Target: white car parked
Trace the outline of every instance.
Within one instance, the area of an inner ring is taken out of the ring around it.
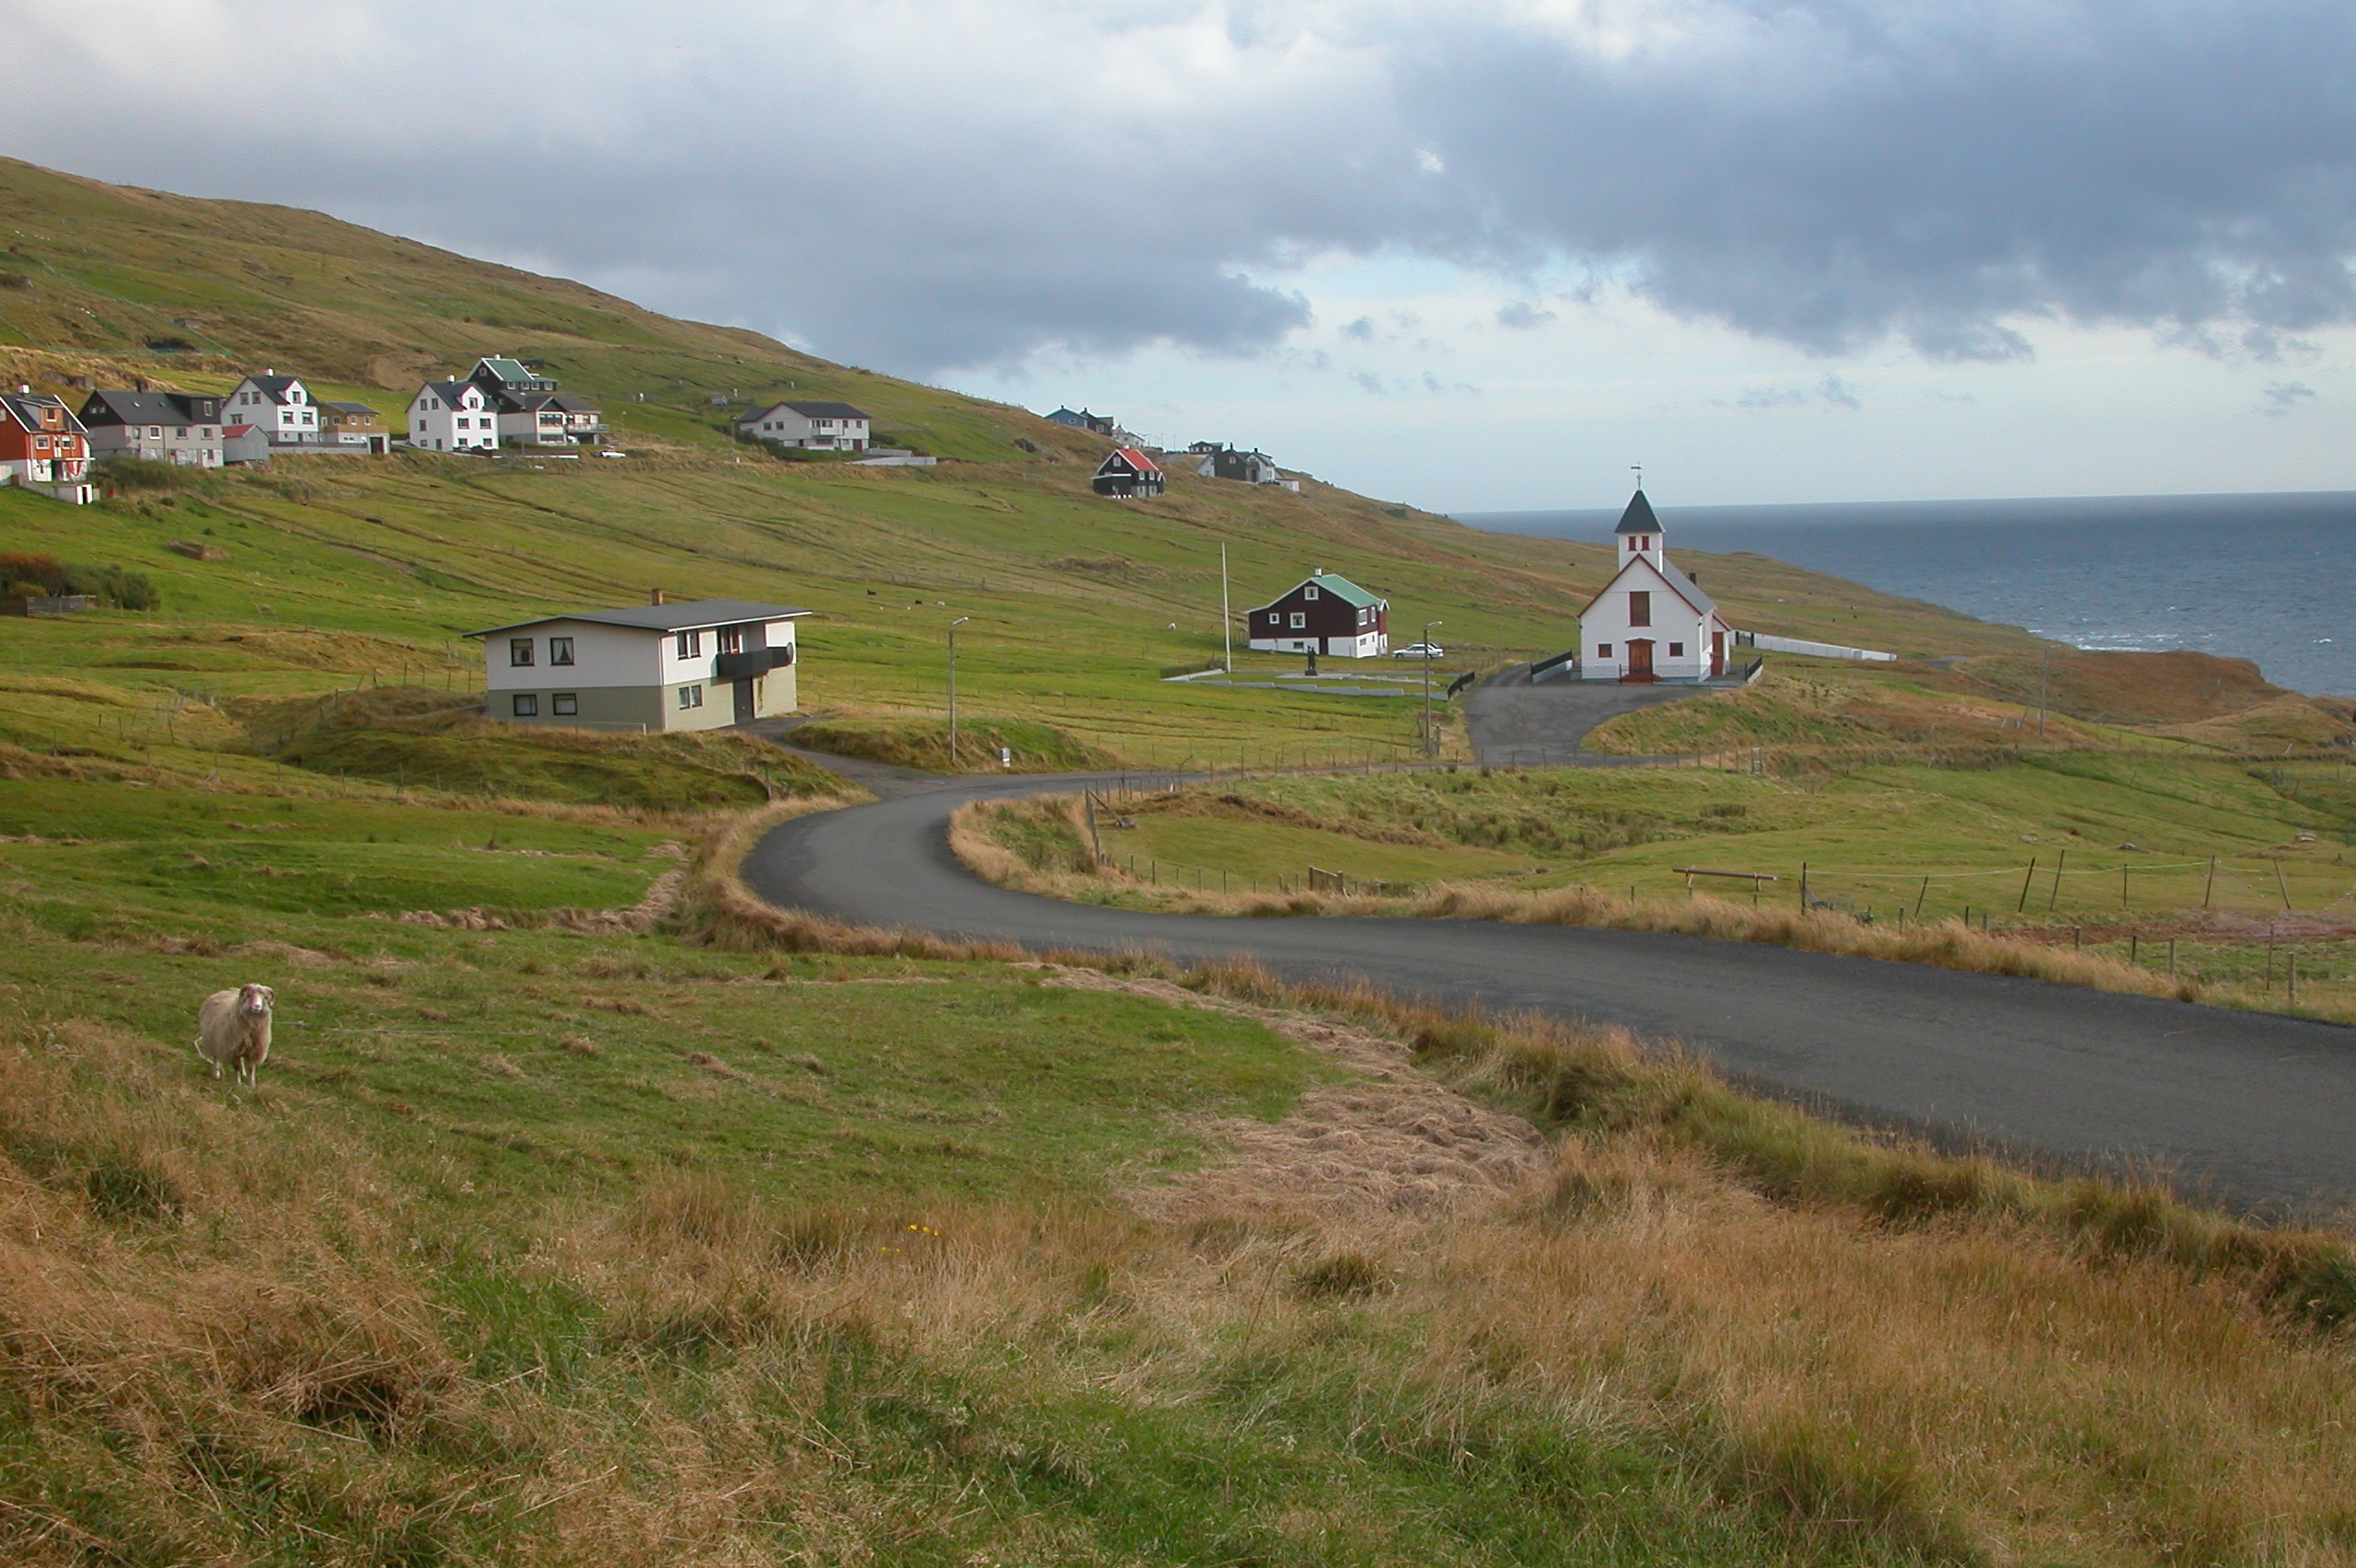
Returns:
[[[1393,651],[1392,656],[1395,659],[1422,659],[1427,657],[1436,660],[1445,656],[1445,650],[1439,646],[1418,642]]]

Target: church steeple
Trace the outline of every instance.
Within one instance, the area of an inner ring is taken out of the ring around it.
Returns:
[[[1614,531],[1620,565],[1624,566],[1629,559],[1640,554],[1647,558],[1657,569],[1664,566],[1662,528],[1644,491],[1639,488],[1634,494]]]

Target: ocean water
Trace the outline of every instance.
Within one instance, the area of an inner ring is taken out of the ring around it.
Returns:
[[[2256,661],[2269,680],[2302,692],[2356,696],[2356,491],[2247,495],[1682,508],[1657,503],[1669,550],[1752,551],[2095,650],[2189,650]],[[1461,522],[1484,530],[1604,541],[1618,518],[1618,510],[1455,513]]]

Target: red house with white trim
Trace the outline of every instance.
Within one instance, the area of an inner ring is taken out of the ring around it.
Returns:
[[[0,483],[11,482],[73,503],[86,503],[94,499],[88,475],[90,457],[87,432],[74,413],[55,396],[32,394],[29,386],[20,386],[15,393],[0,394]]]

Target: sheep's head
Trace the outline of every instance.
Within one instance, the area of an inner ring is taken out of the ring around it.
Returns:
[[[259,984],[246,984],[239,988],[237,1009],[239,1013],[250,1016],[267,1016],[271,1012],[275,993],[272,987]]]

